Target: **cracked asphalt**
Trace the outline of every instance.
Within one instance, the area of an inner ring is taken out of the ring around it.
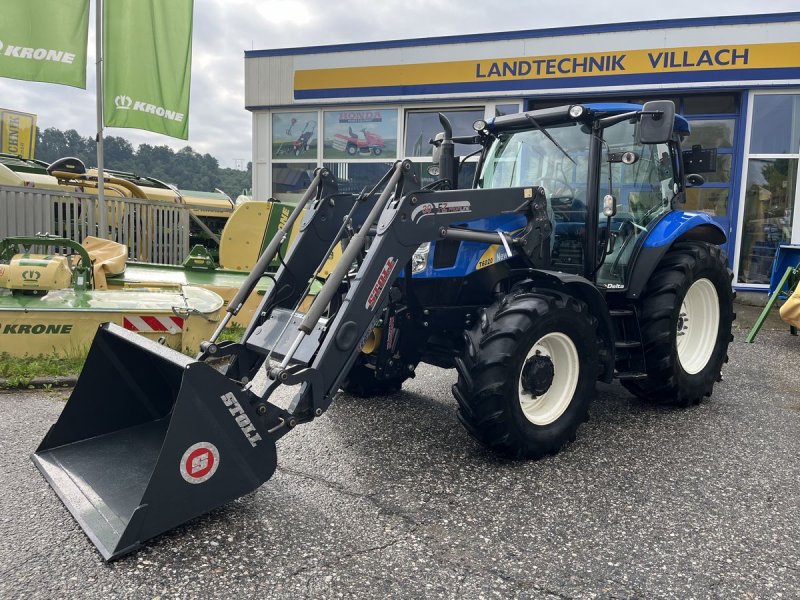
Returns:
[[[578,440],[557,456],[536,462],[511,462],[489,454],[472,441],[458,423],[450,390],[456,374],[424,366],[402,392],[385,399],[362,400],[343,395],[323,417],[294,431],[279,443],[279,466],[275,477],[255,492],[150,542],[139,552],[106,565],[28,458],[62,408],[65,391],[0,394],[0,598],[302,598],[375,597],[510,598],[800,598],[800,340],[783,331],[762,331],[754,345],[745,345],[739,329],[722,381],[709,401],[687,410],[651,406],[635,399],[618,385],[599,385],[590,421],[579,430]]]

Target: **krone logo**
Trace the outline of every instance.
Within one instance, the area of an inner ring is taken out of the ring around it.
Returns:
[[[132,104],[132,98],[126,95],[119,95],[115,97],[114,101],[116,108],[122,110],[126,110],[130,108]]]
[[[22,272],[22,277],[24,281],[34,282],[39,280],[41,276],[41,272],[37,270],[27,270]]]

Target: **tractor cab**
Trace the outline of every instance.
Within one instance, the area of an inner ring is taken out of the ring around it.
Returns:
[[[476,122],[477,139],[486,147],[476,175],[475,187],[481,189],[535,186],[541,188],[547,199],[547,208],[553,231],[550,241],[550,269],[583,276],[608,289],[624,289],[630,279],[630,267],[641,244],[662,216],[683,201],[680,139],[689,133],[688,121],[676,115],[670,103],[652,102],[645,106],[622,103],[598,103],[550,108]],[[514,216],[508,216],[509,226],[500,226],[505,230],[513,230]]]

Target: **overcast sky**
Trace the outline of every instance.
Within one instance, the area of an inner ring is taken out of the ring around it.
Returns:
[[[218,158],[222,166],[234,167],[238,158],[247,163],[251,156],[251,117],[244,107],[244,51],[248,50],[528,29],[587,24],[800,10],[800,0],[666,0],[659,2],[643,0],[504,0],[493,2],[465,0],[288,0],[195,0],[192,83],[188,142],[149,132],[115,128],[106,130],[108,135],[119,135],[135,143],[166,144],[176,149],[189,145],[199,152],[207,152]],[[0,106],[38,114],[38,126],[74,129],[86,137],[95,133],[94,19],[90,18],[89,62],[86,90],[42,83],[0,79]]]

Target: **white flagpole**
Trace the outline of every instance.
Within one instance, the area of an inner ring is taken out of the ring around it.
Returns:
[[[104,164],[103,160],[104,154],[103,131],[103,79],[102,75],[103,67],[103,4],[102,0],[95,0],[96,16],[96,69],[97,137],[97,166],[98,188],[98,198],[100,202],[100,223],[104,224],[106,212],[104,208]],[[107,232],[104,226],[99,233],[101,238],[106,238]]]

